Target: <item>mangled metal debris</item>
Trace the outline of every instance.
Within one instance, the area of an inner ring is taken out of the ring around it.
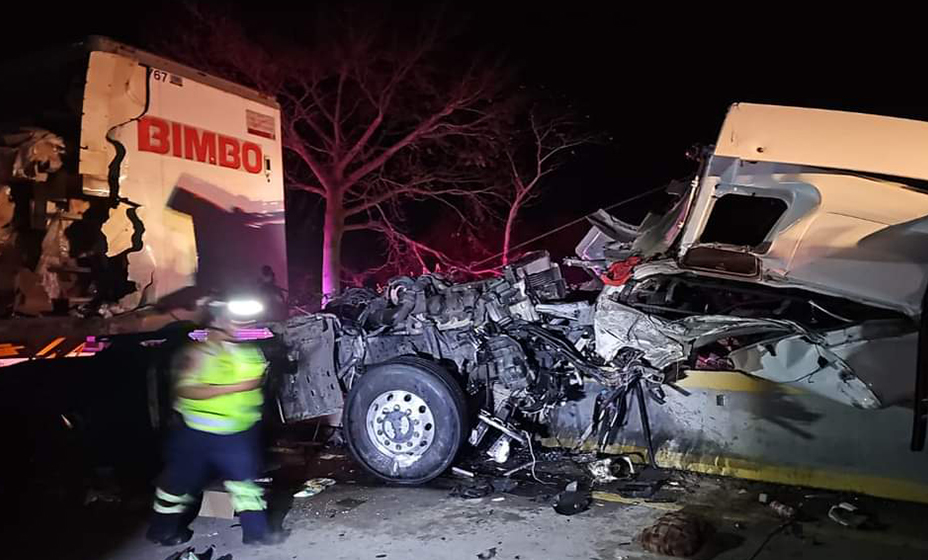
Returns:
[[[656,462],[647,409],[665,402],[664,388],[697,369],[734,372],[853,407],[871,409],[907,402],[912,395],[894,371],[914,372],[919,306],[928,278],[928,233],[921,233],[928,216],[928,196],[907,186],[838,169],[821,169],[814,154],[792,154],[790,161],[753,161],[730,145],[726,153],[706,151],[693,181],[674,184],[666,211],[649,214],[639,225],[629,225],[601,211],[590,217],[592,228],[577,247],[577,257],[564,262],[589,274],[581,289],[569,289],[560,268],[545,251],[533,252],[505,267],[497,278],[457,284],[435,274],[393,279],[381,294],[351,289],[326,309],[339,317],[335,370],[349,391],[344,414],[347,438],[354,455],[372,473],[396,482],[417,483],[444,471],[465,441],[512,474],[524,468],[507,462],[514,448],[529,449],[535,466],[533,442],[540,432],[559,439],[553,420],[564,409],[574,425],[573,441],[601,452],[618,439],[636,410],[652,467]],[[721,131],[724,140],[757,131],[742,129],[766,108],[738,105]],[[927,179],[928,169],[921,165],[909,178]],[[581,418],[574,403],[592,403]],[[299,417],[299,409],[285,415]]]

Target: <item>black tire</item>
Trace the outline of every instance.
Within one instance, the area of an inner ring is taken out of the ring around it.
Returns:
[[[433,479],[449,468],[466,438],[468,425],[466,398],[459,384],[451,374],[435,363],[416,357],[400,357],[372,367],[354,383],[348,395],[343,412],[343,425],[349,449],[354,459],[368,472],[388,482],[404,485],[419,485]],[[426,402],[434,419],[434,435],[430,447],[409,466],[396,466],[394,458],[379,450],[372,441],[365,424],[369,408],[378,396],[392,390],[403,390],[414,394]]]

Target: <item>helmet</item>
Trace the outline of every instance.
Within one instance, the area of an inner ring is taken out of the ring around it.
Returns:
[[[233,295],[214,295],[204,298],[201,303],[201,307],[205,312],[204,322],[210,326],[220,328],[224,326],[235,327],[244,327],[261,318],[265,310],[265,305],[261,299],[250,294],[235,294]]]

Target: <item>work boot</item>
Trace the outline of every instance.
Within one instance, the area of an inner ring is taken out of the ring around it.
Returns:
[[[243,544],[247,545],[264,546],[269,546],[281,544],[288,538],[290,531],[282,530],[267,531],[261,538],[243,538]]]
[[[148,535],[146,537],[149,541],[162,546],[177,546],[190,541],[193,535],[193,531],[189,528],[185,528],[180,530],[172,536],[165,538],[158,538]]]

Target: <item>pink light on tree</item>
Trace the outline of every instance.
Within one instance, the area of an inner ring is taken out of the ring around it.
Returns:
[[[432,200],[452,209],[462,228],[472,228],[489,213],[490,204],[500,201],[492,177],[499,163],[494,161],[513,105],[503,97],[507,77],[496,62],[473,53],[473,44],[455,45],[455,30],[441,14],[396,24],[395,18],[376,13],[321,13],[305,33],[313,38],[289,41],[255,40],[239,24],[228,16],[191,9],[193,24],[168,49],[191,64],[275,95],[283,107],[287,186],[320,197],[324,203],[322,291],[326,296],[339,292],[342,280],[342,245],[344,236],[358,231],[381,236],[389,249],[384,267],[394,266],[396,260],[412,258],[427,269],[431,263],[449,264],[448,255],[411,238],[398,227],[409,204]]]

